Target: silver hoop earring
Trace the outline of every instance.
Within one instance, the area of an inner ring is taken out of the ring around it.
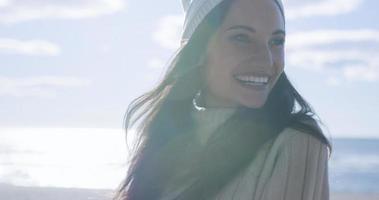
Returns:
[[[206,109],[206,108],[202,106],[201,107],[198,103],[201,96],[202,90],[200,89],[196,94],[192,101],[193,105],[194,106],[196,110],[201,111],[207,110]]]

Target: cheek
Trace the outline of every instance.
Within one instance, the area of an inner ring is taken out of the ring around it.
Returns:
[[[284,51],[279,51],[275,54],[273,54],[273,58],[275,70],[275,75],[276,75],[274,83],[271,87],[271,90],[277,82],[280,76],[284,71],[285,65]]]
[[[236,59],[234,55],[229,48],[224,46],[220,45],[217,49],[210,54],[208,58],[208,63],[207,70],[208,76],[212,82],[223,82],[227,83],[227,82],[232,75],[232,71],[236,66]]]
[[[206,72],[207,73],[208,83],[209,84],[214,87],[226,88],[229,83],[232,72],[233,67],[232,67],[230,62],[224,58],[218,58],[220,59],[214,60],[208,64]]]
[[[280,50],[274,50],[273,53],[273,57],[274,65],[276,69],[278,75],[279,73],[279,75],[284,71],[285,61],[285,57],[284,50],[282,49],[278,49]]]
[[[232,87],[233,70],[235,69],[236,65],[235,61],[229,54],[224,51],[219,51],[218,54],[214,54],[208,58],[208,62],[206,68],[206,73],[208,89],[215,95],[219,97],[227,98],[231,95]]]

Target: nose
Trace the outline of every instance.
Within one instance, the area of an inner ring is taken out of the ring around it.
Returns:
[[[249,59],[249,64],[256,69],[259,70],[266,72],[273,72],[274,70],[274,62],[273,58],[272,53],[269,46],[267,45],[257,45],[252,51],[251,55]]]

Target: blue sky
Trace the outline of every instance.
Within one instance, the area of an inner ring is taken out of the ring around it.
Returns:
[[[52,128],[56,127],[71,128],[122,128],[123,116],[130,101],[150,89],[163,76],[165,64],[173,54],[178,46],[183,16],[179,0],[152,1],[138,0],[99,0],[53,1],[0,0],[0,128]],[[379,128],[377,124],[379,109],[379,96],[378,92],[379,80],[379,23],[376,22],[379,2],[372,0],[284,0],[287,18],[286,70],[289,77],[300,92],[311,104],[327,127],[331,137],[379,137]]]

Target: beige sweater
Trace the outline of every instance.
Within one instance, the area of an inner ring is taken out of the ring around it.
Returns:
[[[216,197],[215,200],[329,200],[328,163],[328,153],[327,146],[314,137],[310,135],[291,128],[285,128],[275,140],[271,140],[262,147],[256,157],[244,171],[230,182],[226,186]],[[205,145],[210,133],[219,125],[225,121],[236,110],[225,108],[227,109],[208,109],[204,111],[193,110],[192,115],[195,121],[199,126],[197,131],[200,142]],[[188,186],[187,182],[182,185],[175,185],[168,187],[164,196],[161,200],[173,200],[182,191]],[[185,168],[182,172],[185,173]]]

